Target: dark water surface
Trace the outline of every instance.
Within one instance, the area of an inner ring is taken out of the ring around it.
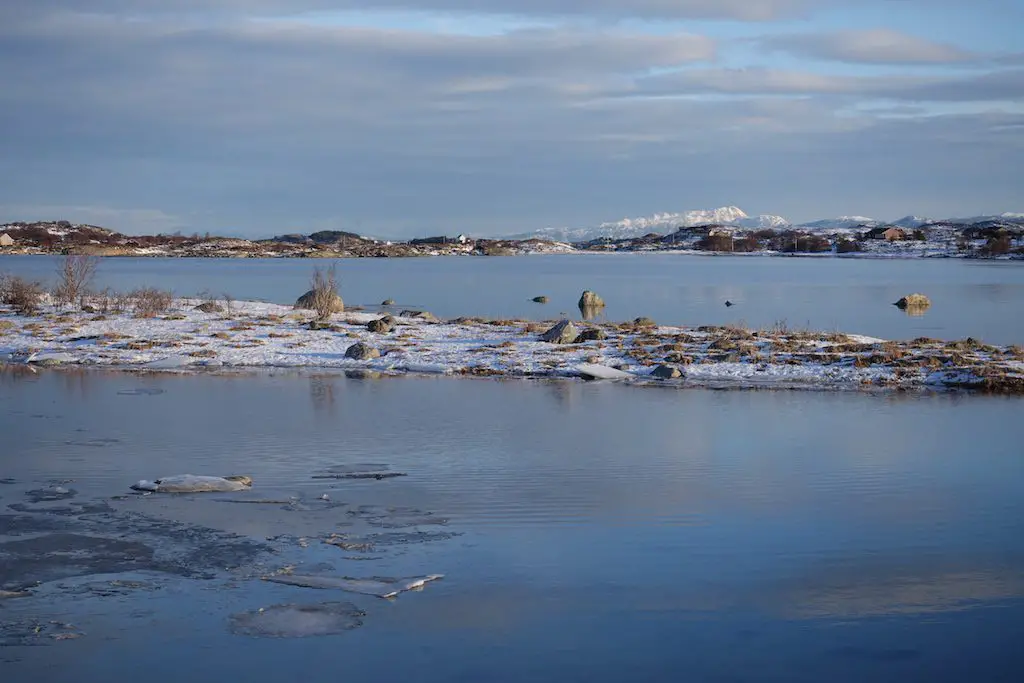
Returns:
[[[867,259],[633,254],[528,255],[521,257],[449,257],[389,259],[348,259],[337,261],[343,297],[348,304],[373,305],[391,297],[398,307],[422,307],[443,318],[468,315],[545,319],[580,314],[575,306],[583,289],[596,290],[607,302],[606,317],[616,322],[646,315],[669,325],[738,324],[760,328],[782,321],[792,327],[865,334],[894,340],[924,336],[955,340],[971,336],[995,344],[1024,344],[1024,262],[947,259]],[[104,258],[98,273],[99,285],[123,289],[154,285],[187,296],[202,291],[290,304],[306,289],[313,267],[328,262],[303,259],[186,259]],[[0,271],[53,282],[57,262],[56,257],[0,256]],[[926,294],[934,303],[925,315],[913,318],[890,304],[913,291]],[[544,294],[551,299],[545,306],[532,303],[530,298]],[[727,309],[726,299],[737,305]]]
[[[163,552],[198,543],[200,551],[163,570],[59,578],[34,589],[34,596],[0,601],[0,679],[4,681],[548,681],[1024,681],[1024,653],[1019,646],[1024,610],[1024,460],[1020,446],[1021,399],[954,395],[903,396],[804,392],[729,392],[645,389],[597,383],[463,380],[403,377],[372,381],[309,373],[227,377],[55,371],[0,374],[0,507],[0,588],[23,586],[26,571],[53,566],[10,562],[11,544],[73,527],[79,534],[145,542]],[[314,604],[341,600],[365,610],[362,627],[336,635],[293,639],[232,635],[230,615],[282,603]],[[444,573],[445,579],[393,600],[262,582],[259,575],[288,565],[361,577]],[[293,506],[229,504],[222,494],[118,497],[137,479],[182,473],[252,475],[252,496],[299,499]],[[378,533],[437,534],[429,539],[354,554],[320,542],[325,536],[362,528]],[[409,476],[382,480],[318,480],[311,476],[328,468],[361,463],[385,464]],[[269,546],[269,552],[218,549],[213,531],[240,534]],[[17,625],[73,624],[78,639],[39,638]],[[57,484],[75,492],[71,499],[33,504],[25,493]]]

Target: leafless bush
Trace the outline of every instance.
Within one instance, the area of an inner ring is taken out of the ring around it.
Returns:
[[[326,321],[336,309],[338,296],[337,287],[336,268],[333,264],[325,269],[318,267],[314,268],[314,272],[310,284],[312,297],[311,307],[316,313],[316,321]]]
[[[95,276],[99,261],[99,257],[83,254],[73,254],[64,256],[57,272],[58,283],[53,292],[56,303],[61,304],[72,304],[77,301],[85,294]]]
[[[16,276],[2,276],[0,280],[0,302],[12,307],[17,314],[24,315],[33,315],[38,312],[44,290],[39,282],[31,282]]]
[[[234,305],[235,301],[229,293],[225,292],[222,294],[222,298],[226,312],[230,314],[234,312]]]
[[[173,303],[173,292],[148,287],[134,290],[129,296],[133,303],[134,316],[141,318],[151,318],[168,311]]]

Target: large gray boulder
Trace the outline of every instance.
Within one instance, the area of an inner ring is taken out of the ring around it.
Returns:
[[[345,355],[346,358],[358,360],[369,360],[381,357],[379,350],[362,342],[358,342],[347,348]]]
[[[585,290],[582,294],[577,306],[581,309],[590,308],[600,308],[605,306],[605,301],[595,293],[589,290]]]
[[[314,310],[314,291],[310,290],[298,298],[292,308],[301,309]],[[334,302],[331,311],[333,313],[339,313],[344,311],[344,303],[340,295],[334,293]]]
[[[682,377],[682,373],[679,368],[669,365],[662,364],[658,366],[652,371],[651,376],[660,379],[677,379]]]
[[[573,342],[578,344],[590,341],[598,341],[607,339],[607,334],[601,328],[589,328],[582,331]]]
[[[391,332],[395,326],[395,322],[393,317],[389,315],[386,315],[381,318],[370,321],[367,325],[367,329],[372,332],[383,334]]]
[[[569,344],[574,342],[579,335],[579,331],[572,322],[567,319],[564,319],[542,334],[540,338],[543,341],[556,344]]]

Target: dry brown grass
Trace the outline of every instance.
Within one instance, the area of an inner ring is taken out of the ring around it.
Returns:
[[[338,288],[336,272],[336,266],[332,265],[325,269],[318,267],[314,268],[314,272],[310,282],[310,287],[312,294],[311,307],[315,313],[317,321],[327,321],[335,310],[338,293]]]
[[[43,293],[43,287],[37,282],[32,282],[16,276],[3,276],[0,280],[0,302],[11,307],[17,314],[26,316],[38,314]]]
[[[134,290],[129,295],[133,308],[133,312],[136,318],[153,318],[168,312],[173,302],[173,292],[147,287]]]

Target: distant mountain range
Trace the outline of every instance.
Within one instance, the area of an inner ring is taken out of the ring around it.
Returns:
[[[572,228],[550,228],[509,236],[509,239],[537,238],[563,242],[582,242],[600,238],[621,239],[637,238],[652,233],[663,235],[672,233],[681,228],[705,225],[723,225],[749,229],[781,229],[796,228],[811,231],[831,231],[894,225],[905,228],[914,229],[931,224],[952,223],[968,225],[985,222],[1001,222],[1024,224],[1024,213],[1010,213],[938,220],[910,215],[891,222],[877,220],[866,216],[843,216],[796,224],[781,216],[775,215],[750,216],[737,206],[728,206],[715,209],[655,214],[647,217],[627,218],[590,227]]]

